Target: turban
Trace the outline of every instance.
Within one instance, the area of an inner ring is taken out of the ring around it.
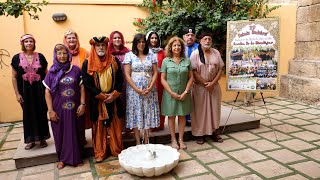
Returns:
[[[34,43],[36,42],[34,38],[31,34],[27,34],[23,35],[20,39],[20,43],[22,44],[24,40],[25,40],[29,38],[33,39]]]
[[[196,30],[192,27],[184,27],[183,30],[183,35],[190,33],[195,34],[196,34],[195,31]]]
[[[100,72],[106,68],[108,68],[115,59],[113,55],[112,56],[108,48],[107,47],[109,40],[109,38],[105,36],[100,36],[102,37],[93,37],[89,42],[91,46],[90,54],[88,60],[88,68],[87,73],[91,75],[93,75],[94,72]],[[99,57],[97,53],[96,54],[95,45],[98,43],[105,43],[106,45],[106,53],[104,57]]]

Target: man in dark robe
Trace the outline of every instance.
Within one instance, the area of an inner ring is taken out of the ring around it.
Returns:
[[[123,149],[121,129],[121,123],[119,120],[119,115],[122,114],[120,99],[118,98],[121,92],[123,81],[123,76],[120,63],[118,59],[111,55],[107,48],[108,46],[109,38],[103,36],[101,37],[93,37],[90,41],[91,49],[89,58],[83,62],[82,71],[83,83],[90,95],[89,103],[89,107],[92,124],[92,135],[93,145],[96,162],[102,162],[108,155],[108,147],[113,156],[118,156]]]

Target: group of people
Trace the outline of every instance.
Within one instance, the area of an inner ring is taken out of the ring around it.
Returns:
[[[103,36],[90,39],[91,48],[89,52],[80,46],[78,34],[74,30],[69,30],[64,34],[63,43],[55,45],[53,52],[53,65],[48,69],[48,63],[42,54],[35,51],[35,38],[29,34],[23,35],[20,40],[22,52],[14,56],[12,60],[12,81],[17,100],[23,109],[23,121],[25,149],[30,150],[36,146],[36,142],[40,141],[40,149],[48,146],[46,140],[50,138],[49,128],[47,120],[50,120],[57,154],[59,161],[56,167],[60,169],[67,165],[78,166],[83,164],[84,147],[86,143],[85,128],[92,128],[92,138],[95,160],[100,163],[109,155],[117,156],[123,150],[122,133],[133,129],[136,144],[149,143],[149,137],[150,131],[164,130],[165,116],[168,116],[168,124],[171,137],[171,147],[178,149],[187,149],[183,137],[187,119],[192,119],[191,129],[199,144],[204,144],[207,134],[216,142],[223,142],[217,131],[220,123],[221,91],[218,83],[224,64],[218,51],[212,47],[212,34],[204,31],[199,37],[200,44],[195,43],[195,33],[193,28],[186,28],[182,39],[176,36],[171,38],[164,49],[161,48],[161,41],[157,32],[151,31],[146,34],[135,34],[130,51],[126,46],[123,35],[120,31],[115,31],[110,34],[110,38]],[[177,141],[175,133],[175,120],[177,116],[179,132]],[[191,114],[191,118],[187,116]]]

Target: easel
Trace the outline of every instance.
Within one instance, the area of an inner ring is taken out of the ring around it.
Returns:
[[[261,96],[263,100],[264,106],[267,112],[267,116],[270,122],[272,130],[273,130],[276,140],[278,143],[278,139],[277,137],[274,129],[273,126],[272,122],[269,115],[268,108],[267,108],[265,100],[263,96],[263,92],[260,92]],[[223,128],[222,133],[221,131],[221,136],[224,132],[226,127],[227,122],[228,124],[229,119],[234,107],[240,93],[240,90],[239,92],[238,90],[237,95],[234,101],[232,102],[234,102],[228,116]],[[254,110],[254,117],[255,115],[255,106],[253,102]],[[252,95],[254,101],[255,95],[255,94]]]

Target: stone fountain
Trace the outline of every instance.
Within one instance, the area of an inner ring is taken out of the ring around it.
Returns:
[[[178,164],[179,160],[180,153],[175,149],[171,147],[160,144],[143,144],[141,145],[137,145],[126,149],[121,152],[118,157],[120,165],[128,172],[131,174],[139,176],[148,176],[146,177],[158,176],[168,172],[174,168]]]
[[[130,147],[122,151],[118,156],[120,165],[128,172],[133,175],[151,177],[155,176],[159,176],[170,171],[178,164],[179,160],[180,153],[175,149],[170,146],[166,146],[161,144],[149,144],[149,131],[143,128],[143,136],[142,143],[147,142],[147,144],[143,144]],[[146,137],[146,142],[144,138],[144,137]]]

